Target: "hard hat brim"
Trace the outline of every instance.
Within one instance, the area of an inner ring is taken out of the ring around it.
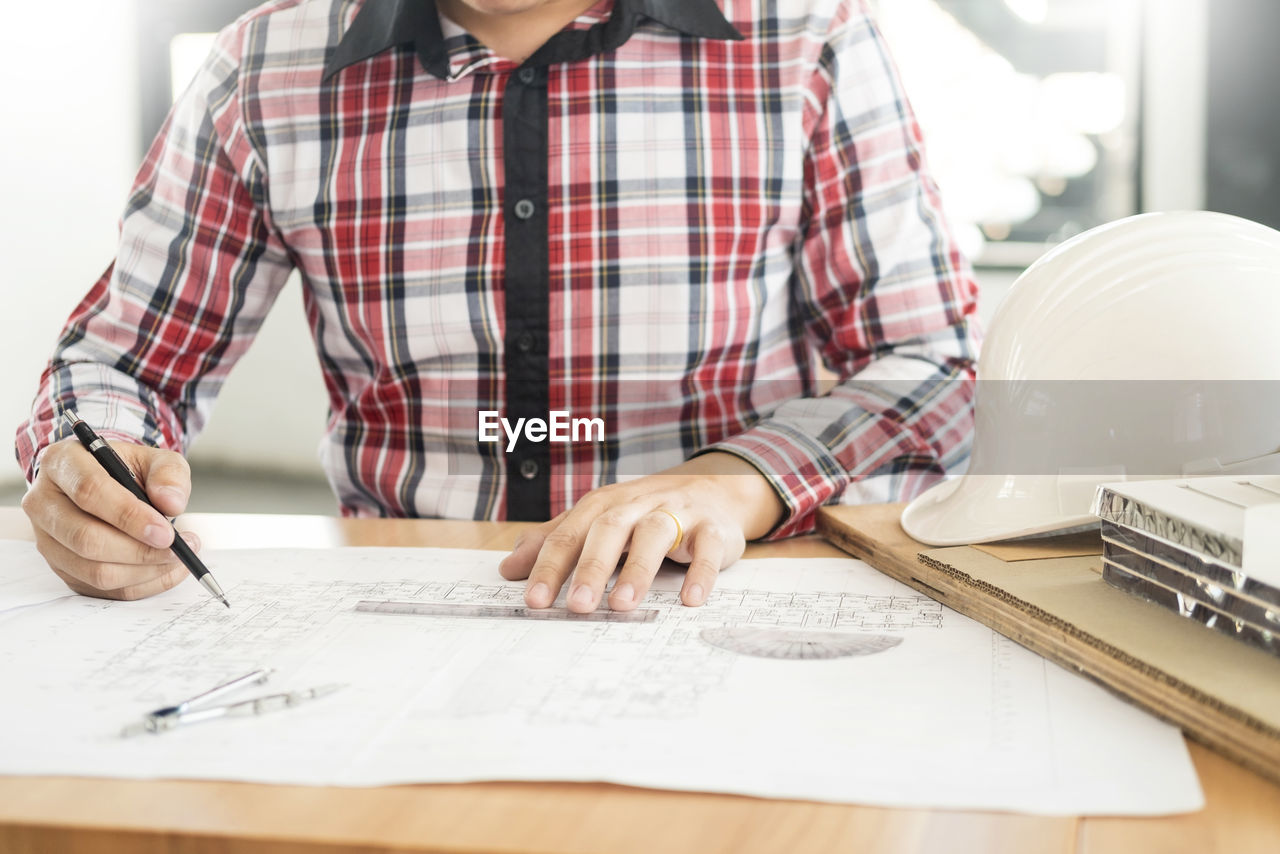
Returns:
[[[1091,513],[1077,514],[1064,513],[1060,495],[1063,485],[1055,475],[1009,477],[998,475],[962,475],[937,484],[919,496],[906,507],[901,518],[901,526],[908,535],[921,543],[934,546],[955,546],[989,542],[1050,533],[1098,522]],[[1041,478],[1051,482],[1037,486],[1032,482]],[[1069,503],[1079,507],[1078,499]],[[1068,487],[1077,491],[1077,484]]]

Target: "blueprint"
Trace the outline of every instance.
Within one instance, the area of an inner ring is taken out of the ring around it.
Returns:
[[[0,705],[0,773],[214,779],[347,786],[500,779],[603,781],[647,787],[884,805],[1012,810],[1048,814],[1160,814],[1198,809],[1203,799],[1179,731],[853,559],[745,559],[723,573],[706,606],[690,609],[678,603],[679,573],[663,571],[641,608],[653,613],[634,621],[520,618],[523,585],[500,580],[498,552],[399,548],[225,551],[204,555],[234,607],[225,610],[192,581],[150,600],[124,604],[68,595],[29,543],[0,542],[0,671],[10,699]],[[143,715],[263,666],[274,668],[269,682],[242,690],[246,696],[342,683],[340,691],[284,711],[181,727],[162,734],[122,739],[120,731]]]

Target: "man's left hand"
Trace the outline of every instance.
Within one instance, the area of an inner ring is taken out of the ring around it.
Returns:
[[[627,557],[607,601],[611,610],[632,610],[642,601],[665,557],[688,566],[680,597],[684,605],[700,606],[711,592],[719,572],[742,556],[747,541],[765,535],[781,520],[785,507],[765,477],[749,463],[731,454],[713,451],[661,473],[594,489],[568,511],[522,535],[500,566],[501,575],[508,580],[528,578],[524,600],[530,608],[550,607],[568,579],[567,607],[582,614],[595,609],[623,554]]]

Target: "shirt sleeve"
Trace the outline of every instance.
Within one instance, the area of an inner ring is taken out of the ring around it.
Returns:
[[[245,23],[224,29],[190,86],[177,101],[137,175],[122,219],[116,259],[73,311],[43,372],[30,417],[18,428],[16,454],[28,480],[33,479],[39,455],[47,445],[67,434],[58,417],[59,406],[71,406],[104,437],[133,441],[184,452],[207,419],[213,400],[234,363],[246,350],[292,267],[287,251],[270,225],[264,168],[246,126],[239,71]]]
[[[805,227],[796,249],[794,297],[805,332],[839,382],[827,395],[787,401],[748,430],[704,450],[726,451],[747,460],[767,477],[786,506],[785,516],[768,538],[781,538],[812,529],[815,508],[826,503],[909,499],[967,461],[972,439],[977,286],[945,223],[936,186],[926,168],[920,131],[881,37],[869,15],[846,2],[834,20],[811,85],[806,121],[812,123],[805,169]]]

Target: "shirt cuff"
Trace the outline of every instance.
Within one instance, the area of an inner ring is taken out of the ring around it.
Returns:
[[[30,418],[19,428],[15,445],[16,457],[29,484],[35,481],[43,455],[50,445],[74,434],[61,417],[61,406],[69,406],[104,439],[176,450],[182,450],[180,426],[172,416],[168,421],[152,413],[170,412],[157,406],[153,394],[136,384],[131,388],[124,388],[119,376],[103,365],[75,363],[55,368],[56,382],[47,382],[41,392],[41,397]],[[75,389],[92,389],[89,393],[77,394]],[[151,398],[152,409],[148,408],[147,396]],[[50,384],[58,391],[50,391]]]
[[[806,434],[777,421],[766,421],[728,439],[702,449],[697,453],[720,452],[729,453],[749,463],[765,477],[784,505],[783,519],[760,541],[776,540],[809,532],[814,528],[816,509],[838,495],[848,484],[850,475],[827,446]]]

